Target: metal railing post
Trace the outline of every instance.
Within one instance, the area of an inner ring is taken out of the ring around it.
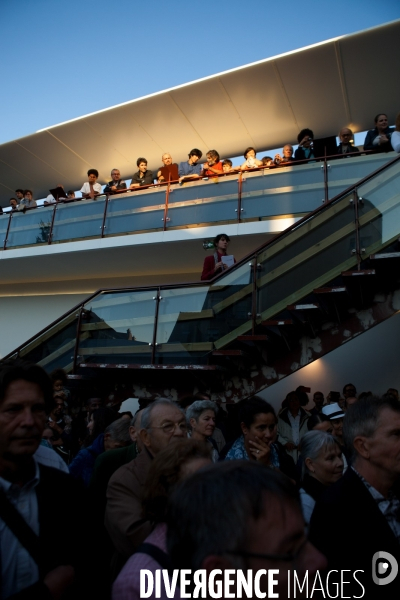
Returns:
[[[57,207],[57,201],[54,207],[51,222],[48,240],[48,245],[51,245],[52,241],[53,229]]]
[[[257,269],[258,271],[257,262],[257,254],[253,259],[253,280],[252,303],[252,335],[256,334],[255,333],[257,314]]]
[[[152,299],[154,299],[156,304],[155,309],[154,327],[153,332],[153,337],[151,345],[152,347],[151,364],[154,365],[155,363],[155,354],[157,342],[157,334],[158,320],[159,308],[159,304],[162,299],[161,295],[161,289],[157,288],[156,292],[156,296]]]
[[[238,187],[238,206],[237,210],[238,214],[238,223],[242,222],[241,221],[241,219],[242,205],[241,207],[242,201],[242,186],[243,180],[242,171],[239,172]]]
[[[75,343],[73,359],[72,374],[76,374],[77,364],[77,362],[79,347],[80,332],[82,316],[83,308],[83,304],[82,304],[79,309],[79,314],[78,312],[76,316],[78,317],[77,326],[76,338]]]
[[[167,225],[167,221],[169,220],[168,215],[168,209],[170,190],[170,179],[167,184],[165,200],[164,214],[163,221],[163,231],[166,231]]]
[[[359,209],[358,205],[359,201],[358,194],[358,188],[355,188],[353,192],[353,200],[355,215],[355,234],[356,248],[355,248],[357,260],[357,270],[360,271],[361,267],[361,251],[360,247],[359,224]]]
[[[107,212],[108,204],[109,200],[109,196],[107,193],[106,197],[104,211],[102,224],[101,229],[101,238],[105,237],[104,236],[104,229],[106,228],[105,224]]]
[[[6,246],[8,239],[9,232],[11,223],[11,220],[13,216],[13,213],[10,213],[8,224],[4,241],[4,245],[3,249],[6,250]]]
[[[328,184],[328,173],[327,158],[325,153],[324,160],[323,170],[324,176],[324,200],[325,204],[327,203],[329,199]]]

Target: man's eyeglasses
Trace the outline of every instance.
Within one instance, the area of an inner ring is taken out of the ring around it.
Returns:
[[[187,432],[187,424],[184,422],[176,423],[168,422],[160,426],[153,426],[149,428],[152,429],[162,429],[164,433],[169,434],[170,434],[174,432],[176,427],[177,427],[183,432]]]

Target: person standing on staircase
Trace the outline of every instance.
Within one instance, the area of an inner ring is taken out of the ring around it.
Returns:
[[[214,254],[206,257],[204,261],[202,274],[201,276],[201,280],[207,280],[211,279],[225,270],[229,268],[229,264],[227,250],[230,240],[229,236],[223,233],[216,236],[213,242],[215,249]],[[236,262],[233,256],[233,262]]]

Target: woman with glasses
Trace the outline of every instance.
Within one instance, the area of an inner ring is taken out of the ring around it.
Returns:
[[[302,486],[300,490],[300,496],[305,523],[308,528],[313,510],[318,499],[327,488],[342,477],[344,464],[342,457],[342,451],[336,439],[329,433],[322,431],[315,430],[309,432],[302,438],[300,446],[300,455],[302,459]]]
[[[216,425],[216,417],[217,407],[215,403],[209,400],[197,400],[186,409],[186,418],[189,431],[188,435],[193,439],[203,442],[206,442],[210,447],[213,462],[218,462],[219,455],[216,442],[212,438]]]
[[[282,445],[277,440],[277,418],[273,407],[258,396],[239,402],[238,415],[242,435],[222,451],[222,455],[227,460],[243,459],[248,460],[255,460],[268,467],[279,470],[292,479],[297,479],[294,461],[286,452]]]

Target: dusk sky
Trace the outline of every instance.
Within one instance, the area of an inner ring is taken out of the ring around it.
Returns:
[[[275,3],[263,2],[246,4],[235,0],[210,4],[178,1],[170,2],[137,3],[126,0],[68,0],[3,0],[0,4],[2,78],[0,143],[28,135],[42,128],[187,82],[329,39],[386,23],[400,18],[400,3],[396,0],[367,1],[363,0],[337,0],[333,2],[309,0],[305,3],[289,1]]]

